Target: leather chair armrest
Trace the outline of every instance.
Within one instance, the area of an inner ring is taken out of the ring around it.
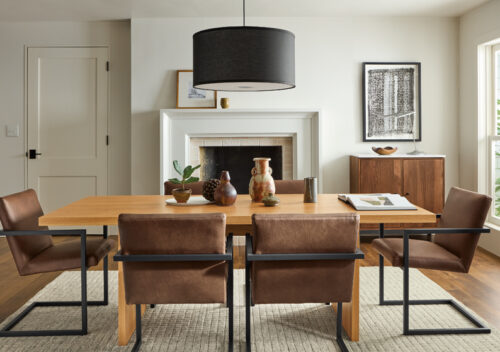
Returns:
[[[378,235],[380,234],[380,230],[378,229],[371,229],[367,230],[361,230],[359,231],[360,235]],[[384,236],[385,234],[396,235],[403,235],[403,229],[399,230],[400,229],[388,229],[390,230],[384,229]]]
[[[436,234],[448,234],[471,233],[490,233],[490,228],[418,228],[414,229],[403,229],[403,236],[408,236],[414,234],[427,234],[431,233]]]
[[[125,255],[119,250],[113,258],[114,261],[129,262],[178,262],[201,261],[232,261],[233,259],[232,253],[230,254],[135,254],[131,255],[129,254]]]
[[[86,230],[82,229],[80,230],[33,230],[11,231],[0,231],[0,235],[11,236],[25,236],[42,235],[65,236],[86,236]]]
[[[354,253],[293,253],[263,254],[253,254],[252,239],[248,233],[246,236],[246,262],[255,261],[303,261],[326,260],[343,260],[360,259],[364,259],[364,254],[358,247]]]

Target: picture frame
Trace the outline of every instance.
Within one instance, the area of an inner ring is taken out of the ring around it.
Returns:
[[[215,91],[197,89],[193,87],[193,70],[177,70],[177,89],[176,108],[181,109],[202,109],[204,108],[211,109],[217,108],[217,92]]]
[[[363,142],[375,142],[384,141],[403,142],[422,141],[421,106],[421,62],[363,62]]]

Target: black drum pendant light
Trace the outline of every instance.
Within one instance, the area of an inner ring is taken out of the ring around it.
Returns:
[[[224,91],[268,91],[295,88],[295,35],[289,31],[275,28],[245,26],[245,0],[243,0],[243,26],[213,28],[198,32],[193,35],[193,86],[200,89]]]

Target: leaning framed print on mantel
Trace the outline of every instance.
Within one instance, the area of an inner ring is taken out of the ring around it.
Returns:
[[[193,87],[193,70],[177,70],[177,93],[176,108],[183,109],[217,108],[217,92],[215,91],[198,89]]]
[[[417,62],[364,62],[363,69],[363,141],[421,141],[422,137],[421,124],[421,64]]]

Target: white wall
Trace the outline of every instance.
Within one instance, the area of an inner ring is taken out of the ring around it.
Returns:
[[[403,153],[412,150],[412,143],[362,143],[362,99],[361,78],[363,61],[422,61],[422,107],[423,141],[418,148],[429,153],[446,154],[446,188],[458,184],[458,34],[458,20],[445,18],[378,17],[336,18],[247,18],[247,24],[278,27],[290,30],[296,34],[296,89],[286,91],[249,93],[220,93],[219,97],[230,97],[231,108],[321,108],[323,113],[323,175],[325,192],[344,192],[349,190],[349,173],[348,154],[369,152],[372,145],[384,146],[391,144],[398,146]],[[157,194],[160,174],[159,165],[158,117],[160,108],[174,108],[176,93],[176,69],[192,69],[192,34],[199,30],[216,26],[240,25],[241,18],[177,18],[173,19],[132,19],[132,194]]]
[[[104,45],[109,46],[111,66],[110,77],[110,100],[108,121],[111,140],[109,154],[109,194],[130,194],[130,21],[106,21],[106,22],[0,22],[0,189],[0,196],[23,190],[25,186],[25,151],[26,145],[25,132],[25,60],[24,62],[25,46],[77,46]],[[20,124],[20,137],[6,137],[6,124]]]
[[[483,148],[478,149],[478,139],[480,139],[480,144],[484,146],[483,126],[484,122],[478,118],[478,46],[496,39],[500,38],[500,0],[493,0],[461,17],[459,30],[460,60],[460,82],[460,97],[459,102],[460,120],[459,124],[460,128],[460,157],[459,162],[460,186],[469,189],[485,192],[485,181],[478,176],[486,174]],[[493,231],[491,235],[483,235],[479,245],[500,256],[500,231]]]

